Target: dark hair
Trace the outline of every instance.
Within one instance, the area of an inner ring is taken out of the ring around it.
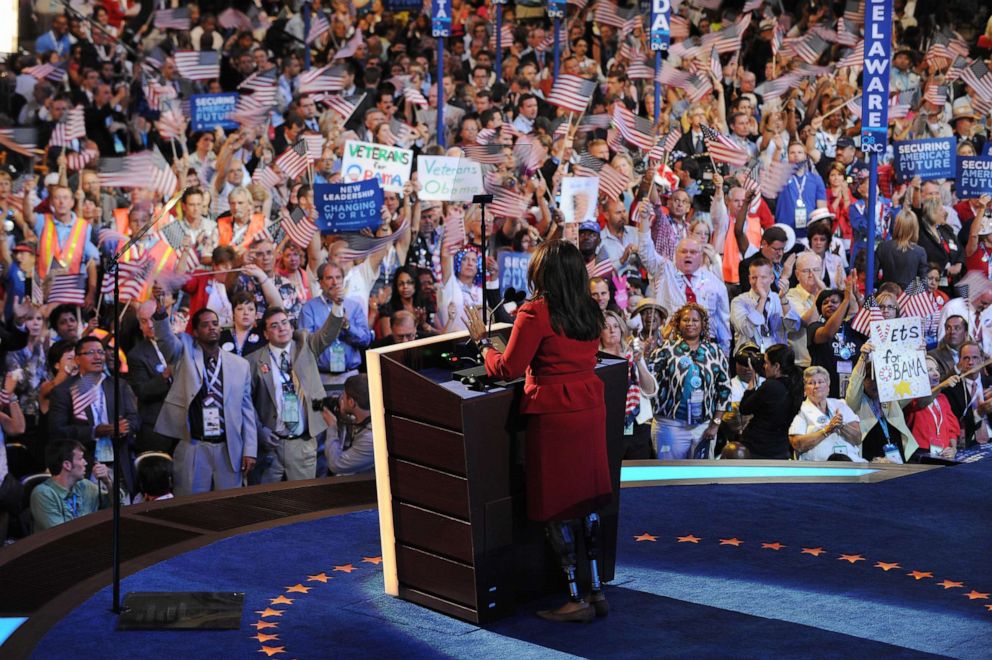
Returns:
[[[268,307],[263,314],[261,320],[262,326],[265,327],[269,319],[278,314],[283,314],[288,316],[287,312],[281,307]]]
[[[70,304],[60,304],[52,310],[48,318],[49,326],[51,329],[55,330],[59,319],[62,315],[69,314],[75,317],[78,306]]]
[[[428,301],[424,300],[418,276],[417,269],[413,266],[408,265],[400,267],[396,270],[392,278],[391,283],[392,292],[389,302],[390,307],[394,313],[398,311],[403,310],[404,306],[399,294],[397,285],[400,274],[405,274],[411,278],[413,282],[414,290],[413,303],[414,307],[428,307]]]
[[[92,335],[88,335],[81,338],[75,342],[74,349],[77,355],[81,352],[84,346],[88,343],[99,343],[103,348],[103,342],[97,337]]]
[[[780,227],[773,226],[766,229],[762,235],[761,241],[769,245],[774,242],[778,242],[779,241],[785,243],[789,241],[785,230]]]
[[[246,291],[240,291],[231,298],[230,302],[232,310],[236,309],[239,305],[250,304],[257,307],[256,300],[252,294]]]
[[[214,314],[216,316],[218,315],[211,309],[207,307],[203,307],[195,312],[192,317],[190,321],[190,326],[194,331],[198,328],[201,317],[208,313]]]
[[[50,371],[55,372],[58,363],[68,351],[75,351],[75,342],[68,340],[58,340],[49,348],[47,356],[47,363]]]
[[[203,196],[203,191],[198,187],[193,186],[186,189],[183,193],[181,199],[183,203],[187,202],[188,198],[195,195]]]
[[[73,461],[73,452],[77,449],[85,454],[85,448],[80,442],[73,440],[62,440],[50,444],[46,447],[45,456],[45,464],[52,476],[56,476],[62,472],[62,466],[65,461]]]
[[[791,416],[797,414],[805,397],[803,380],[800,372],[795,363],[795,355],[791,347],[785,344],[774,344],[766,350],[765,355],[769,363],[779,366],[781,374],[780,378],[788,388],[792,405]]]
[[[827,237],[828,241],[832,238],[832,231],[829,222],[825,220],[820,220],[810,224],[807,229],[807,236],[809,240],[814,236],[821,235]]]
[[[749,272],[753,269],[763,267],[772,267],[771,261],[765,257],[760,255],[756,256],[750,263],[748,267],[749,268]]]
[[[139,464],[137,479],[139,492],[146,496],[161,497],[173,491],[173,470],[172,461],[164,457],[151,456],[142,459]]]
[[[222,245],[214,248],[211,255],[212,263],[222,262],[233,263],[237,261],[237,252],[229,245]]]
[[[825,289],[819,293],[816,299],[815,303],[817,311],[822,314],[822,306],[830,296],[836,296],[843,300],[844,292],[839,289]]]
[[[567,241],[555,240],[540,244],[532,256],[528,270],[528,279],[533,299],[543,299],[548,308],[552,327],[555,332],[577,341],[590,341],[598,339],[604,326],[604,317],[596,303],[589,294],[588,274],[584,260],[577,247]]]
[[[354,400],[357,406],[363,410],[369,410],[370,404],[368,377],[366,374],[358,374],[350,377],[344,382],[344,390],[347,395]]]

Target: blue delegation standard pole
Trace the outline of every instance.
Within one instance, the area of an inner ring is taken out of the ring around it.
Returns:
[[[874,257],[875,245],[876,223],[877,185],[877,169],[878,153],[872,150],[869,157],[869,191],[866,210],[867,228],[867,255],[865,296],[870,295],[874,290],[875,270]]]
[[[445,142],[444,119],[443,120],[445,102],[443,85],[444,69],[444,37],[437,37],[437,65],[436,70],[437,128],[437,142],[440,147],[445,147]]]

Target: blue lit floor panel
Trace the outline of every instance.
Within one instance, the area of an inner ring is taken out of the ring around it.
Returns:
[[[18,627],[28,619],[24,617],[0,617],[0,646],[11,635],[15,632]]]
[[[836,467],[762,466],[747,466],[734,462],[733,464],[695,465],[676,465],[626,466],[621,469],[621,483],[652,481],[679,480],[709,480],[718,479],[761,478],[776,479],[785,477],[789,478],[860,477],[878,472],[875,468]]]

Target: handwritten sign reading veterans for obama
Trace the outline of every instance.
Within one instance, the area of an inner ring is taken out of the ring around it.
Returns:
[[[382,222],[381,211],[383,204],[383,194],[378,182],[374,179],[354,183],[316,184],[314,191],[314,201],[319,213],[318,226],[322,233],[358,232],[366,228],[377,229]]]
[[[873,346],[872,361],[880,401],[885,402],[931,395],[931,391],[926,364],[925,342],[922,320],[920,316],[872,322],[870,333]]]
[[[959,157],[956,185],[956,192],[959,198],[976,198],[987,193],[992,195],[992,156],[983,156],[981,157]]]
[[[418,181],[421,186],[418,196],[424,200],[457,201],[471,201],[475,195],[484,193],[481,165],[477,162],[462,158],[420,155],[418,159]]]
[[[228,117],[235,109],[239,96],[236,92],[194,95],[190,97],[191,130],[195,131],[212,130],[219,125],[226,130],[236,129],[240,127],[239,123]]]
[[[403,187],[410,178],[413,159],[413,154],[411,150],[364,142],[348,141],[345,146],[345,150],[342,166],[342,174],[344,181],[351,183],[375,178],[383,190],[393,192],[402,192]]]
[[[951,178],[955,176],[957,160],[956,151],[956,140],[952,138],[937,138],[894,142],[894,168],[903,180],[909,180],[918,175],[924,180],[942,178]]]

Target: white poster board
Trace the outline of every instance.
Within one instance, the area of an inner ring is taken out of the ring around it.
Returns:
[[[927,396],[932,394],[926,366],[925,340],[922,320],[919,316],[872,322],[869,336],[873,346],[872,363],[880,401],[885,402]]]
[[[417,197],[424,200],[453,201],[471,201],[475,195],[484,194],[482,171],[480,163],[464,158],[420,155],[417,160],[418,172],[418,181],[421,187]]]
[[[599,177],[566,177],[562,179],[560,209],[565,219],[566,224],[575,223],[581,223],[587,221],[596,221],[599,186]]]
[[[402,192],[403,187],[410,178],[413,156],[412,150],[365,142],[346,141],[342,166],[342,175],[344,182],[351,183],[376,178],[383,190],[393,192]]]

